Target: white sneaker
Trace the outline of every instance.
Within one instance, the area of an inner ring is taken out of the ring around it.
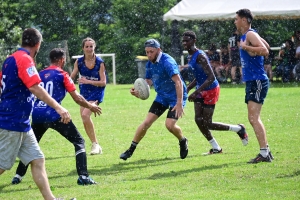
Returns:
[[[91,155],[102,154],[102,150],[101,146],[97,143],[93,142],[92,145],[91,152],[90,153]]]

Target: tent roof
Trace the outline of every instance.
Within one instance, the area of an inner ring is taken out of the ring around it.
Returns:
[[[237,10],[244,8],[250,9],[255,19],[265,19],[296,18],[300,18],[300,0],[248,0],[244,1],[232,0],[182,0],[170,10],[163,16],[164,21],[171,20],[182,20],[186,21],[191,20],[220,20],[233,19]]]

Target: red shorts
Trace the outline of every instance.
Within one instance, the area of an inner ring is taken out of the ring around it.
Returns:
[[[204,104],[211,105],[215,105],[219,98],[220,90],[219,84],[218,86],[210,90],[200,92],[200,94],[196,97],[199,98],[200,98],[204,100]]]

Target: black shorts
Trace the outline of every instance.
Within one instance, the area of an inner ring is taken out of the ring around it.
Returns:
[[[36,137],[37,141],[41,141],[40,140],[45,132],[50,128],[55,130],[58,132],[70,142],[73,144],[78,146],[83,149],[85,148],[84,142],[85,144],[85,142],[83,138],[71,120],[67,125],[61,122],[60,123],[60,119],[58,120],[53,122],[39,123],[32,123],[31,125],[34,133]]]
[[[162,104],[155,101],[154,101],[151,106],[149,110],[149,112],[154,114],[158,116],[159,117],[169,108],[167,107]],[[174,111],[170,111],[174,108],[172,107],[170,107],[167,115],[167,119],[168,118],[179,120],[178,119],[176,116],[176,112]]]

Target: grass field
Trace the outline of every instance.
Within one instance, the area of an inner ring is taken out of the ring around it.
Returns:
[[[67,199],[75,197],[79,200],[116,199],[199,199],[300,199],[300,104],[300,90],[298,84],[272,84],[262,111],[261,116],[266,128],[269,143],[275,160],[271,163],[262,163],[254,165],[245,163],[259,152],[258,143],[254,133],[247,119],[247,112],[244,100],[244,86],[221,85],[221,97],[217,104],[213,121],[236,124],[241,123],[245,124],[249,135],[249,146],[243,146],[238,136],[232,132],[222,132],[214,131],[213,134],[223,149],[224,153],[219,155],[203,156],[202,154],[211,148],[209,144],[198,130],[194,122],[193,104],[188,102],[185,112],[185,116],[178,121],[185,135],[189,140],[189,156],[183,160],[179,158],[179,145],[175,137],[170,134],[164,126],[165,114],[150,128],[145,138],[141,141],[132,157],[126,161],[120,160],[119,155],[129,147],[135,131],[144,118],[155,96],[154,90],[152,88],[150,99],[143,101],[132,97],[129,92],[130,85],[107,85],[105,100],[101,105],[103,113],[100,117],[94,118],[98,138],[104,152],[102,155],[92,156],[88,155],[88,167],[90,175],[100,184],[89,186],[78,186],[73,146],[56,132],[52,130],[48,130],[40,144],[46,158],[46,168],[53,193],[57,196]],[[11,185],[11,180],[14,175],[17,164],[17,160],[13,168],[1,175],[0,190],[0,200],[42,199],[29,171],[20,185]],[[90,151],[91,144],[84,130],[79,114],[79,106],[74,103],[69,95],[62,103],[70,112],[74,122],[86,140],[86,150]]]

